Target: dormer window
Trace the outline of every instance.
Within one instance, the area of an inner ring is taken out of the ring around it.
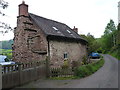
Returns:
[[[55,30],[57,31],[59,30],[55,27],[51,27]]]
[[[71,34],[71,31],[69,30],[66,31]]]

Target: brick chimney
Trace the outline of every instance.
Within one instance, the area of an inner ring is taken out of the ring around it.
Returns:
[[[74,25],[73,32],[74,30],[77,34],[78,32],[78,27],[77,29]]]
[[[24,1],[21,2],[23,3],[19,5],[19,16],[23,15],[24,16],[28,16],[28,5],[24,3],[26,2]]]

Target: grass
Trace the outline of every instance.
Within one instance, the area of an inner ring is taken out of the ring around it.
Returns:
[[[120,46],[116,46],[112,48],[112,50],[107,54],[109,54],[118,59],[119,61],[120,59]]]
[[[89,64],[87,65],[81,66],[77,68],[76,68],[75,72],[75,76],[81,78],[88,76],[92,74],[98,70],[99,68],[103,66],[104,62],[103,57],[102,59],[94,63]]]
[[[120,55],[119,55],[115,53],[110,53],[110,55],[111,55],[119,60],[120,60]]]
[[[12,50],[10,49],[0,49],[0,55],[4,55],[7,56],[8,59],[12,59]]]
[[[104,60],[102,57],[101,60],[98,61],[93,63],[81,66],[75,69],[75,73],[74,71],[75,75],[74,76],[64,77],[52,77],[49,79],[56,80],[64,80],[73,79],[77,79],[85,77],[90,75],[96,72],[99,68],[103,66],[105,61]]]
[[[75,79],[75,76],[71,76],[67,77],[51,77],[48,79],[57,80],[66,80],[71,79]]]

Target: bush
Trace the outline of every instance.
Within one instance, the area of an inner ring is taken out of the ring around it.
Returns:
[[[64,69],[68,69],[69,68],[69,64],[68,59],[65,59],[63,65],[61,66],[63,70]]]
[[[81,66],[75,69],[75,76],[80,77],[80,78],[83,77],[90,75],[95,72],[102,66],[103,66],[104,62],[104,60],[102,59],[94,63],[86,65]]]
[[[84,77],[90,74],[91,73],[86,66],[84,66],[77,68],[78,69],[74,72],[77,73],[75,75],[79,77]]]
[[[82,60],[82,64],[87,64],[87,57],[85,56],[83,56]]]
[[[120,59],[120,46],[118,45],[117,45],[113,47],[109,53],[111,55],[114,57],[116,57],[119,61]]]

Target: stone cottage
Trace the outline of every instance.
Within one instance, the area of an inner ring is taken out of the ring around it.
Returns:
[[[83,56],[87,54],[86,46],[87,42],[86,40],[82,39],[78,33],[78,29],[74,27],[72,30],[70,27],[63,23],[48,19],[34,14],[28,12],[28,4],[27,6],[23,0],[22,4],[19,5],[19,15],[17,18],[17,26],[14,31],[14,35],[13,54],[13,60],[19,62],[27,62],[44,60],[48,55],[49,59],[51,68],[52,67],[60,67],[64,64],[64,60],[67,59],[70,65],[71,65],[73,61],[81,61]]]

